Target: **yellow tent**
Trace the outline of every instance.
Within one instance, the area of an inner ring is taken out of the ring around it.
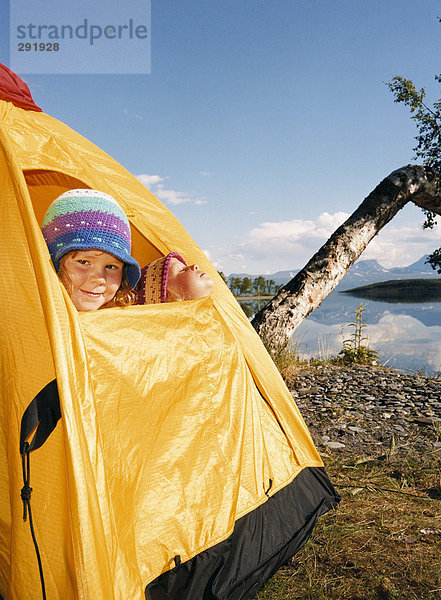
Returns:
[[[226,599],[250,598],[265,580],[305,542],[317,517],[339,502],[300,414],[260,340],[219,275],[177,220],[139,181],[105,153],[65,125],[37,110],[23,81],[2,66],[3,88],[0,92],[1,262],[2,392],[0,414],[0,594],[7,600],[34,600],[41,595],[40,573],[28,523],[23,523],[23,475],[19,447],[21,418],[34,397],[50,382],[57,380],[62,418],[46,442],[31,455],[31,506],[47,597],[52,600]],[[100,189],[116,198],[130,219],[134,255],[141,265],[174,250],[191,262],[196,262],[216,281],[212,297],[194,301],[77,313],[58,279],[39,228],[44,214],[52,200],[65,190],[78,187]]]

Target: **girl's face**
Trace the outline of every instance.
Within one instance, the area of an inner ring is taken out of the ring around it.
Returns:
[[[177,299],[188,300],[201,298],[210,295],[213,285],[213,281],[209,276],[199,269],[197,264],[185,266],[177,257],[170,260],[167,283],[167,293],[170,300]]]
[[[121,284],[123,272],[124,263],[109,253],[99,250],[82,250],[66,254],[59,269],[59,275],[78,311],[92,311],[97,310],[113,299]]]

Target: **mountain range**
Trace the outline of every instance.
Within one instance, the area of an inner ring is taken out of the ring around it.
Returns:
[[[429,255],[425,255],[417,261],[406,267],[385,268],[376,260],[358,260],[349,270],[335,290],[341,291],[378,282],[403,279],[414,279],[439,278],[440,276],[430,265],[425,262]],[[269,275],[262,274],[254,275],[243,273],[232,274],[227,277],[228,282],[233,277],[249,277],[253,279],[260,275],[269,280],[274,280],[276,284],[284,284],[291,280],[300,270],[287,271],[279,271]]]

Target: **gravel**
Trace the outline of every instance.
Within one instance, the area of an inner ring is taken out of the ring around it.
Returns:
[[[316,443],[319,448],[331,451],[371,454],[380,452],[382,446],[395,445],[410,445],[414,451],[441,451],[441,379],[420,374],[411,374],[385,368],[369,366],[338,366],[326,364],[302,368],[291,386],[291,392]]]

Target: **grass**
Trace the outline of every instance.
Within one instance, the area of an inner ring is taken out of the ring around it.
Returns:
[[[298,351],[298,345],[296,342],[292,341],[286,345],[276,346],[270,342],[263,340],[264,343],[276,366],[288,387],[294,382],[299,372],[300,367],[309,364],[302,359]]]
[[[415,425],[404,445],[396,444],[394,437],[381,453],[376,445],[366,446],[360,454],[321,453],[329,476],[342,497],[339,507],[319,520],[306,546],[286,565],[280,569],[254,600],[441,600],[441,448],[421,452],[421,444],[415,443],[425,436],[432,442],[441,440],[441,425],[434,422],[431,428],[422,429]],[[271,355],[288,386],[292,385],[301,368],[305,366],[294,345],[276,349],[268,344]],[[326,422],[319,426],[326,430]],[[328,363],[337,359],[327,359]]]
[[[397,449],[392,443],[383,455],[376,456],[332,454],[322,456],[331,479],[343,498],[339,507],[319,520],[308,543],[288,564],[282,567],[254,600],[387,600],[396,598],[406,600],[430,600],[441,599],[441,449],[416,455],[411,442]]]

